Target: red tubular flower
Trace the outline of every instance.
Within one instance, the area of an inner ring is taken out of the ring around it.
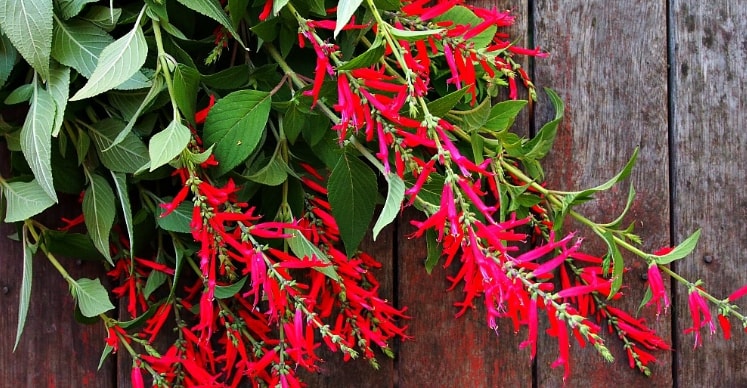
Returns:
[[[723,331],[724,338],[725,340],[729,340],[731,336],[731,326],[729,321],[727,317],[721,314],[718,314],[717,319],[718,317],[719,324]]]
[[[747,285],[745,285],[735,291],[730,295],[729,295],[728,299],[731,303],[742,297],[746,295],[747,295]]]
[[[657,263],[653,262],[649,265],[648,272],[648,282],[652,293],[652,297],[646,305],[650,305],[656,302],[657,308],[657,315],[659,315],[661,311],[661,305],[663,300],[665,312],[670,303]]]
[[[209,97],[209,102],[208,106],[199,111],[195,113],[195,123],[198,124],[202,124],[206,121],[207,116],[214,105],[215,103],[215,96],[211,94]],[[269,0],[270,4],[273,0]]]
[[[272,10],[273,6],[274,0],[266,0],[265,5],[264,3],[263,11],[260,13],[259,18],[262,21],[266,20],[269,16]]]
[[[135,365],[134,365],[132,369],[131,374],[132,387],[135,388],[144,388],[145,386],[141,370],[139,365],[139,361],[137,361]]]
[[[701,294],[698,288],[693,287],[689,290],[688,299],[688,303],[693,323],[692,327],[685,329],[685,333],[693,332],[695,336],[695,347],[701,344],[700,329],[707,325],[711,334],[715,333],[715,328],[709,308],[706,301]]]

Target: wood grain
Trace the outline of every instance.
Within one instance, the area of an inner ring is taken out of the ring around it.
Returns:
[[[394,386],[396,377],[394,366],[396,362],[380,352],[375,353],[380,367],[377,371],[366,360],[361,358],[347,362],[343,362],[342,354],[329,352],[325,347],[321,357],[325,360],[320,366],[321,370],[318,374],[303,373],[303,379],[311,387],[318,387],[341,388],[347,387],[364,388],[385,388]],[[393,291],[394,275],[394,225],[390,225],[381,231],[376,241],[372,239],[370,233],[361,244],[361,250],[368,253],[382,264],[382,268],[376,270],[376,276],[380,283],[381,287],[379,295],[383,298],[393,301],[394,297]],[[389,343],[395,350],[399,347],[399,338]]]
[[[637,220],[636,231],[645,238],[644,248],[650,251],[669,243],[668,163],[667,150],[667,100],[666,11],[663,2],[635,1],[621,2],[558,0],[537,0],[535,4],[534,42],[551,53],[549,58],[536,60],[535,81],[539,87],[548,86],[556,90],[564,100],[567,109],[554,147],[545,163],[549,187],[564,190],[582,189],[603,183],[624,166],[636,147],[640,147],[639,161],[630,179],[582,208],[581,213],[598,222],[610,222],[624,207],[630,181],[639,193],[629,215],[629,221]],[[580,349],[574,344],[572,352],[570,386],[598,386],[603,382],[624,382],[628,385],[671,386],[671,354],[658,352],[659,363],[652,368],[655,377],[648,379],[628,367],[627,359],[618,341],[607,334],[607,342],[617,361],[610,366],[590,348]],[[536,382],[540,386],[562,386],[563,370],[549,367],[558,355],[557,340],[544,336],[539,351]],[[642,299],[645,282],[640,279],[647,266],[631,255],[625,255],[630,269],[624,277],[632,286],[624,290],[626,303],[616,305],[634,311]],[[590,232],[571,222],[566,231],[577,230],[585,238],[585,251],[599,255],[605,254],[605,245]],[[662,317],[657,322],[651,309],[642,311],[664,339],[670,337],[669,317]],[[539,101],[536,121],[538,127],[552,117],[551,106],[545,97]]]
[[[17,232],[15,225],[1,224],[0,232],[0,299],[3,309],[0,320],[0,386],[15,387],[80,387],[103,388],[114,386],[114,363],[110,361],[104,363],[101,370],[97,371],[100,355],[105,343],[106,332],[102,323],[86,325],[77,322],[73,317],[74,303],[64,279],[40,252],[33,258],[33,276],[30,306],[24,331],[17,349],[13,352],[17,323],[19,294],[22,280],[23,256],[22,244],[6,237]],[[100,263],[82,262],[64,258],[58,258],[75,280],[82,277],[95,278],[104,276]],[[59,219],[60,211],[46,212],[41,221],[51,221]],[[73,205],[75,198],[60,198]],[[3,153],[2,166],[7,161]],[[75,205],[66,207],[74,210]]]
[[[680,241],[697,228],[704,229],[699,246],[691,256],[678,262],[675,266],[678,271],[692,281],[703,279],[706,289],[719,298],[724,298],[738,287],[747,283],[746,261],[744,254],[747,237],[747,193],[744,188],[747,177],[747,132],[747,104],[744,91],[747,86],[747,75],[744,64],[747,59],[747,11],[743,2],[734,0],[716,2],[674,1],[672,25],[675,42],[672,69],[675,81],[672,93],[674,101],[673,148],[675,167],[673,171],[675,200],[673,205],[676,240]],[[678,286],[677,334],[677,381],[680,387],[747,387],[747,337],[736,322],[732,340],[724,342],[720,330],[712,337],[702,330],[704,346],[694,350],[694,337],[690,334],[678,334],[693,324],[687,306],[687,289]],[[746,300],[739,300],[743,314]],[[713,258],[709,265],[704,259],[705,255]]]

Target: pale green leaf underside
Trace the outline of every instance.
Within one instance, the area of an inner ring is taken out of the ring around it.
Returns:
[[[114,309],[114,305],[110,301],[108,293],[101,283],[99,279],[94,279],[82,278],[75,281],[70,281],[70,289],[73,297],[77,302],[81,312],[86,317],[95,317],[110,310]]]
[[[51,44],[52,40],[53,10],[52,0],[3,0],[0,6],[0,27],[27,62],[46,80],[49,76]]]
[[[100,55],[105,48],[115,40],[111,36],[98,26],[83,20],[62,21],[56,18],[51,55],[54,59],[61,63],[71,67],[86,78],[90,78],[96,68]],[[137,89],[149,86],[150,81],[140,72],[136,72],[132,77],[115,88],[122,90]]]
[[[286,239],[290,248],[294,255],[301,259],[307,258],[309,259],[314,258],[319,261],[326,263],[329,263],[329,259],[317,246],[312,243],[299,231],[286,229],[285,232],[292,235],[292,237]],[[340,281],[340,278],[333,266],[327,266],[323,267],[312,267],[316,270],[322,273],[333,280]]]
[[[50,198],[57,202],[57,196],[54,188],[51,164],[51,137],[54,123],[56,107],[52,95],[39,84],[38,80],[34,85],[34,91],[32,95],[30,108],[21,131],[21,150],[39,184]]]
[[[389,173],[386,178],[388,186],[387,198],[381,213],[373,228],[373,239],[375,240],[382,229],[391,223],[396,217],[399,212],[403,199],[404,201],[405,184],[400,177],[393,173]]]
[[[104,178],[95,174],[91,176],[90,186],[85,192],[82,206],[85,223],[89,236],[97,249],[107,260],[113,266],[113,262],[109,250],[109,235],[114,221],[115,213],[115,201],[114,194],[109,184]]]
[[[127,182],[125,174],[112,171],[110,171],[114,184],[116,193],[120,203],[125,222],[127,233],[129,239],[130,253],[130,257],[134,257],[134,232],[132,211],[127,188],[128,190]]]
[[[78,15],[86,4],[95,2],[98,0],[57,0],[57,4],[61,14],[63,18],[68,19]]]
[[[337,8],[337,18],[334,33],[335,38],[343,28],[350,20],[355,12],[360,6],[363,0],[339,0]]]
[[[23,247],[24,251],[23,258],[23,270],[22,279],[19,297],[19,307],[16,337],[13,349],[15,351],[19,343],[25,324],[30,303],[31,291],[32,287],[33,269],[32,271],[33,247],[28,244],[30,244],[27,237],[28,232],[26,226],[24,225],[22,236],[23,240]]]
[[[57,65],[50,68],[50,76],[47,84],[47,88],[55,104],[55,114],[53,123],[52,136],[56,137],[61,129],[64,117],[66,107],[69,96],[70,67]]]
[[[148,148],[150,160],[150,171],[152,171],[176,158],[186,147],[190,141],[191,135],[189,129],[178,121],[172,121],[165,129],[152,137]]]
[[[50,198],[36,180],[28,182],[10,182],[4,187],[3,192],[6,199],[6,211],[5,222],[9,223],[21,221],[33,217],[54,204],[54,200]]]
[[[74,101],[92,97],[119,86],[136,74],[145,62],[147,54],[147,43],[140,26],[136,25],[134,29],[104,48],[99,57],[97,65],[87,83],[69,100]]]

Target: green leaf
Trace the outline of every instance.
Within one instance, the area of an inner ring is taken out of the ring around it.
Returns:
[[[222,286],[216,285],[214,292],[214,297],[220,299],[225,299],[230,298],[237,294],[241,290],[245,284],[248,277],[245,276],[239,280],[235,283],[227,286]]]
[[[521,110],[527,104],[527,100],[506,100],[508,101],[503,101],[496,104],[492,107],[488,120],[484,123],[483,127],[494,132],[500,132],[508,129],[513,123],[516,117]]]
[[[547,87],[545,90],[549,97],[555,109],[556,114],[554,119],[543,126],[534,138],[531,139],[524,147],[525,153],[524,158],[537,160],[543,158],[550,150],[555,139],[558,127],[564,112],[564,105],[557,93]]]
[[[25,324],[30,304],[33,275],[33,255],[37,247],[29,242],[27,234],[28,232],[26,225],[24,224],[22,233],[23,255],[23,269],[21,286],[19,296],[19,304],[16,337],[13,349],[14,353],[20,340]]]
[[[109,264],[114,265],[109,250],[109,237],[115,215],[115,200],[113,191],[106,180],[99,175],[95,174],[90,176],[91,181],[89,186],[85,192],[82,205],[85,223],[89,236],[98,250],[107,260]]]
[[[191,138],[191,134],[188,128],[179,122],[175,120],[170,123],[168,127],[151,138],[149,143],[150,169],[151,172],[161,166],[166,164],[178,156],[187,146]]]
[[[425,233],[427,249],[427,256],[425,262],[425,268],[428,274],[431,274],[432,271],[438,263],[440,259],[442,250],[440,248],[438,240],[437,242],[438,235],[435,230],[431,229],[427,229]]]
[[[27,102],[32,98],[34,91],[34,83],[30,83],[19,86],[10,92],[6,97],[3,103],[7,105],[13,105],[22,103]]]
[[[145,286],[143,289],[143,295],[146,299],[150,298],[151,294],[155,291],[166,282],[168,276],[162,272],[153,270],[149,274],[147,278]]]
[[[652,299],[653,295],[650,284],[649,282],[649,285],[646,289],[645,293],[639,306],[637,310],[638,314],[642,308]]]
[[[52,97],[56,106],[52,132],[52,136],[57,137],[62,125],[69,95],[70,73],[70,68],[66,66],[61,66],[57,65],[50,68],[50,75],[47,84],[47,89]]]
[[[108,148],[104,149],[106,151],[122,142],[131,132],[137,120],[145,110],[152,106],[154,102],[160,94],[166,87],[162,77],[156,76],[153,81],[150,88],[144,97],[140,97],[139,93],[130,92],[116,93],[110,93],[109,98],[113,105],[119,108],[127,123],[125,127],[119,133]],[[133,103],[136,99],[139,103],[136,109],[130,113],[130,111],[126,109],[128,100]]]
[[[165,210],[159,206],[156,209],[156,217],[159,227],[167,231],[182,233],[190,233],[191,231],[190,223],[191,223],[194,204],[188,200],[180,204],[177,208],[165,217],[161,217],[161,215]]]
[[[35,177],[48,196],[57,202],[57,196],[54,189],[51,165],[51,138],[55,116],[55,103],[50,93],[41,87],[40,83],[37,79],[34,83],[34,91],[32,95],[30,108],[21,131],[21,150]]]
[[[612,178],[606,182],[595,187],[587,189],[567,195],[563,200],[570,205],[580,204],[591,199],[595,193],[608,190],[617,183],[628,177],[632,171],[638,156],[638,148],[636,148],[633,154],[622,170]]]
[[[115,28],[119,19],[122,14],[122,8],[113,8],[96,5],[91,6],[86,14],[81,17],[83,19],[106,31],[110,31]]]
[[[110,354],[113,352],[114,348],[111,346],[107,344],[102,352],[102,354],[100,357],[99,363],[98,364],[97,371],[100,370],[103,365],[103,364]]]
[[[230,89],[232,90],[246,85],[252,70],[247,66],[241,65],[237,65],[215,73],[206,75],[201,79],[208,87],[215,89]]]
[[[86,4],[95,2],[98,0],[57,0],[57,5],[61,15],[65,19],[69,19],[73,17],[78,15],[82,10]]]
[[[670,252],[666,254],[661,256],[653,255],[651,256],[657,264],[661,265],[665,265],[677,260],[681,259],[685,257],[691,253],[696,247],[701,233],[701,229],[699,229],[691,235],[684,241],[678,245]]]
[[[92,261],[98,261],[103,260],[103,257],[94,245],[91,239],[86,235],[79,233],[73,233],[48,229],[43,232],[44,243],[47,249],[55,255],[64,256],[76,259]]]
[[[611,222],[603,225],[609,228],[617,228],[622,222],[625,216],[630,209],[636,196],[636,191],[631,183],[629,190],[628,198],[627,198],[625,207],[617,218]]]
[[[189,122],[194,124],[194,118],[196,110],[196,97],[198,90],[201,74],[195,69],[183,64],[178,64],[174,70],[173,81],[174,98],[177,105],[182,113]]]
[[[253,90],[242,90],[230,94],[216,102],[206,120],[204,127],[204,139],[206,147],[215,144],[214,154],[219,162],[218,174],[224,174],[244,161],[255,149],[263,135],[271,107],[271,93]]]
[[[330,263],[329,259],[326,254],[321,251],[317,246],[312,243],[298,230],[294,230],[286,229],[284,232],[293,236],[285,240],[293,253],[299,258],[314,258],[325,263]],[[340,278],[335,269],[331,264],[330,266],[320,267],[313,267],[314,269],[335,281],[339,282]]]
[[[18,181],[12,182],[8,182],[3,188],[3,193],[6,199],[6,211],[5,222],[8,223],[20,221],[30,218],[40,213],[54,204],[54,200],[48,196],[44,189],[35,180],[28,182],[22,182]]]
[[[74,69],[86,78],[90,78],[95,70],[102,52],[105,48],[114,42],[113,38],[102,29],[88,22],[76,19],[66,22],[56,19],[52,48],[52,57],[61,63]],[[130,89],[135,87],[125,87],[129,84],[136,85],[149,82],[139,71],[129,80],[119,87],[123,89]]]
[[[247,11],[247,7],[249,6],[250,0],[228,0],[227,5],[227,10],[229,15],[231,19],[232,24],[234,27],[238,26],[242,19],[245,15]]]
[[[395,219],[401,208],[402,201],[404,200],[405,184],[397,174],[393,173],[386,174],[386,180],[388,184],[388,190],[386,200],[382,211],[373,228],[373,239],[375,240],[382,229],[388,225]]]
[[[15,65],[17,58],[17,51],[12,45],[11,41],[2,33],[0,31],[0,89],[4,86]]]
[[[608,251],[603,262],[603,272],[606,272],[609,267],[610,259],[613,265],[612,274],[612,281],[608,299],[612,299],[622,286],[625,264],[622,254],[614,240],[614,237],[610,231],[595,231],[604,240],[607,245]]]
[[[364,52],[354,57],[349,61],[338,67],[338,70],[347,71],[370,66],[376,63],[381,59],[385,52],[385,47],[382,40],[378,34],[377,37],[369,48]]]
[[[464,87],[451,93],[450,93],[430,102],[427,104],[428,110],[432,115],[437,117],[441,117],[445,115],[455,106],[459,103],[465,94],[469,87]]]
[[[138,73],[145,62],[148,49],[146,40],[138,23],[136,23],[134,28],[125,35],[105,47],[99,56],[97,64],[87,83],[70,98],[71,101],[81,100],[87,98],[92,97],[117,87]]]
[[[130,257],[134,257],[134,252],[133,250],[135,245],[134,238],[134,231],[132,211],[128,193],[127,181],[125,174],[120,172],[110,171],[112,176],[117,196],[119,200],[124,218],[127,234],[129,238],[130,253]]]
[[[77,302],[82,314],[86,317],[94,317],[98,315],[114,309],[114,305],[110,301],[108,293],[101,283],[99,279],[95,279],[81,278],[76,281],[70,280],[70,287],[73,297]]]
[[[388,25],[387,27],[390,33],[396,38],[400,40],[412,41],[416,41],[423,40],[428,37],[440,34],[444,32],[444,29],[428,30],[404,30]]]
[[[149,163],[148,149],[139,137],[132,133],[127,134],[120,143],[113,146],[114,141],[125,128],[125,124],[121,121],[113,119],[106,119],[96,123],[94,127],[90,127],[88,132],[94,143],[100,160],[104,166],[113,171],[127,173],[134,173]]]
[[[256,171],[245,177],[254,182],[269,186],[276,186],[281,184],[287,180],[289,168],[281,156],[281,150],[280,145],[278,145],[269,161]]]
[[[348,256],[352,256],[356,251],[368,228],[373,215],[377,193],[377,183],[376,176],[370,167],[353,155],[343,153],[331,174],[328,183],[328,197],[333,216],[337,222],[344,245]]]
[[[360,6],[363,0],[339,0],[337,7],[337,16],[336,25],[333,36],[336,38],[339,33],[345,26],[349,22],[353,15]]]
[[[139,327],[154,315],[163,304],[162,302],[158,302],[150,305],[148,309],[140,315],[128,321],[119,321],[118,326],[126,330]]]
[[[462,119],[462,126],[465,131],[472,131],[481,128],[487,121],[491,113],[491,109],[490,98],[486,98],[477,106],[467,111],[463,111],[457,112]]]
[[[286,6],[289,1],[290,0],[273,0],[273,4],[272,13],[273,16],[277,16],[282,9]]]
[[[229,31],[234,38],[243,46],[245,47],[244,42],[240,39],[241,35],[234,29],[232,23],[217,0],[176,0],[186,7],[191,9],[218,22]]]
[[[14,45],[16,49],[31,66],[46,80],[49,76],[50,58],[53,24],[53,7],[52,0],[4,0],[0,10],[0,28]]]
[[[454,6],[444,13],[433,20],[437,22],[450,22],[459,25],[465,25],[476,26],[484,21],[469,9],[463,6]],[[497,30],[497,26],[490,26],[485,31],[467,40],[474,45],[474,50],[480,50],[488,46],[492,41]]]

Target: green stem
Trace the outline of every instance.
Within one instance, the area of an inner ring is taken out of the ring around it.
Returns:
[[[166,58],[167,54],[163,46],[163,40],[160,25],[160,21],[156,20],[152,20],[154,36],[158,52],[159,66],[161,70],[160,72],[164,77],[174,113],[174,121],[180,121],[180,115],[178,107],[176,103],[176,99],[172,80],[169,68],[169,64]]]

